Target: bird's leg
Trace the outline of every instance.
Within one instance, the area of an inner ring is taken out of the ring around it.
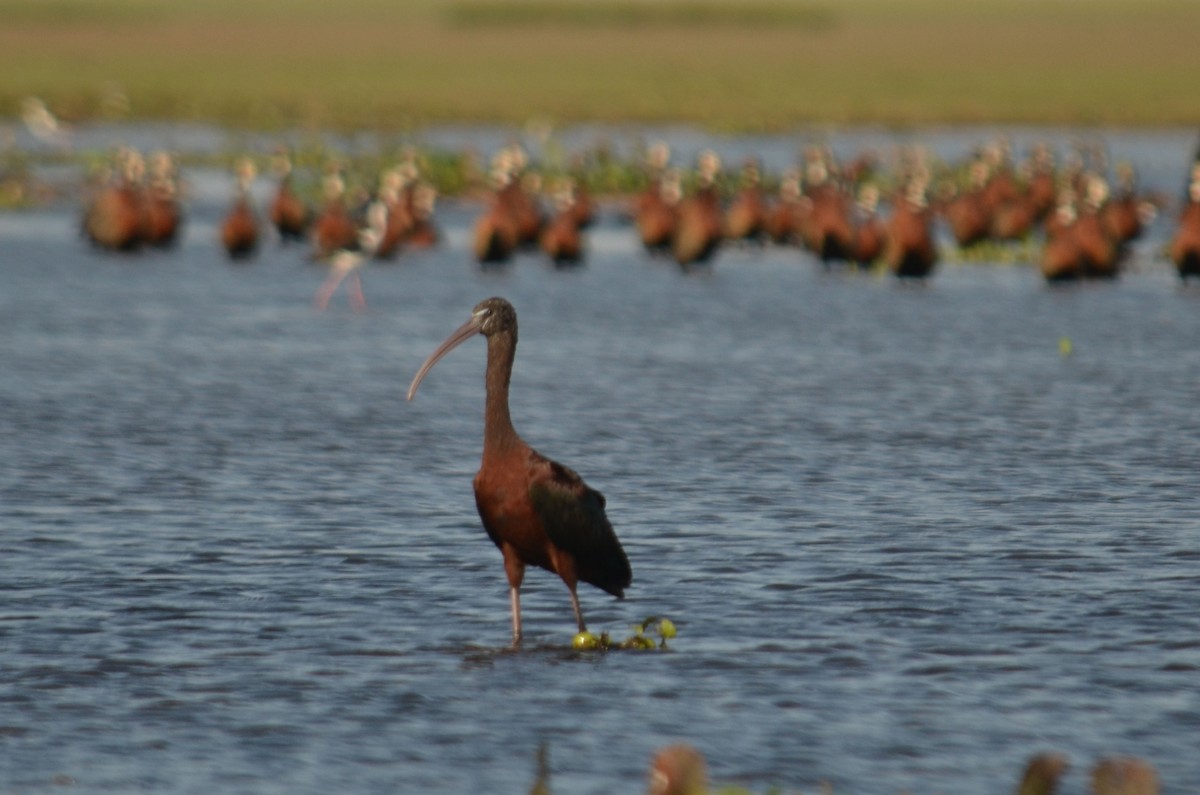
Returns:
[[[346,275],[346,271],[334,271],[327,279],[317,293],[314,299],[314,305],[317,309],[322,311],[326,309],[330,299]]]
[[[357,271],[352,274],[352,281],[350,287],[350,300],[351,304],[356,310],[361,311],[366,310],[366,303],[363,291],[361,278]]]
[[[579,632],[585,632],[586,628],[579,601],[574,587],[570,587],[569,592],[574,612],[577,622]]]
[[[513,645],[520,644],[522,633],[520,611],[520,599],[518,586],[510,586],[510,599],[512,615]]]

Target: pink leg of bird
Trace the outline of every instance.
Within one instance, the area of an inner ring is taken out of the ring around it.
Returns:
[[[510,586],[510,599],[512,614],[513,642],[518,644],[521,639],[522,633],[521,625],[519,588]]]
[[[357,311],[364,311],[367,307],[362,287],[362,282],[359,274],[356,270],[352,275],[352,279],[349,289],[349,296],[351,304]]]
[[[339,285],[347,275],[347,271],[334,271],[326,280],[316,294],[314,298],[314,305],[318,310],[323,311],[327,308],[329,301]]]

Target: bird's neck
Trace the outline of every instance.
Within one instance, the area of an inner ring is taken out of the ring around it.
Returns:
[[[515,335],[501,333],[488,337],[488,352],[485,382],[486,388],[484,443],[484,455],[506,450],[519,440],[511,420],[508,398],[510,378],[515,354],[516,340]]]

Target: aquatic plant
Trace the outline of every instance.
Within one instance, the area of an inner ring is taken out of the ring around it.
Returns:
[[[623,640],[615,642],[607,632],[597,635],[588,631],[578,633],[574,636],[572,644],[574,649],[587,651],[634,650],[643,650],[666,649],[668,640],[676,637],[677,632],[674,622],[665,617],[651,616],[633,626],[633,634]]]

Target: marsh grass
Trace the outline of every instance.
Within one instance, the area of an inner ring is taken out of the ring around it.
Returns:
[[[40,96],[66,121],[112,118],[200,120],[244,128],[413,129],[436,122],[522,123],[535,116],[561,123],[596,121],[685,122],[730,131],[773,131],[811,123],[878,123],[900,126],[935,123],[1194,124],[1200,121],[1200,95],[1192,87],[1194,32],[1200,29],[1200,4],[1186,0],[745,0],[741,2],[710,0],[442,0],[318,2],[314,0],[211,0],[201,3],[126,0],[0,0],[0,113],[13,113],[25,96]]]
[[[740,28],[785,27],[821,29],[832,25],[837,18],[829,6],[793,2],[719,2],[715,0],[644,0],[637,2],[614,0],[607,2],[579,2],[571,0],[512,0],[508,2],[490,2],[486,0],[461,0],[450,4],[443,15],[450,24],[463,27],[614,27],[628,29],[650,27],[677,29],[700,27]]]

